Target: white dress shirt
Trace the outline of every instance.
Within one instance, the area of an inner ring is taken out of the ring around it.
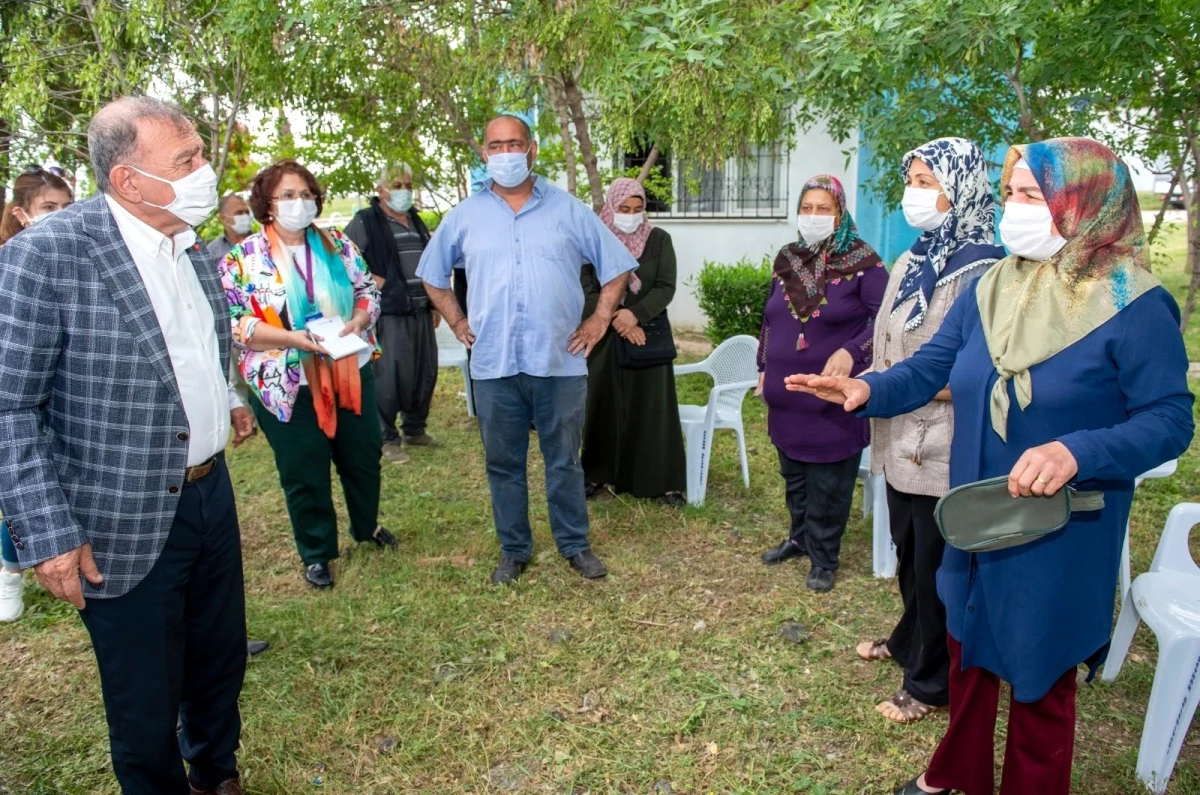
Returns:
[[[197,240],[191,228],[170,238],[137,218],[106,194],[105,198],[115,218],[121,235],[141,276],[155,312],[169,355],[190,431],[187,466],[201,464],[225,448],[230,433],[230,411],[242,405],[220,364],[219,348],[212,309],[186,252]]]

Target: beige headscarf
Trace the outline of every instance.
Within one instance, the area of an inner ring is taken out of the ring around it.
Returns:
[[[1015,164],[1024,158],[1047,200],[1052,218],[1067,242],[1058,254],[1046,261],[1031,261],[1010,255],[981,276],[977,288],[978,305],[989,352],[999,377],[991,392],[990,411],[993,430],[1006,441],[1010,401],[1007,386],[1011,379],[1020,409],[1025,410],[1033,401],[1033,387],[1029,369],[1084,338],[1159,282],[1150,272],[1140,211],[1127,166],[1106,147],[1091,138],[1062,138],[1010,148],[1000,184],[1008,184]]]

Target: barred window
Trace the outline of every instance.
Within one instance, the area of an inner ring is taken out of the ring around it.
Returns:
[[[746,154],[709,167],[694,161],[676,162],[670,154],[661,152],[655,166],[671,186],[670,202],[651,195],[647,210],[654,216],[668,218],[784,218],[789,216],[788,199],[787,154],[781,145],[776,144],[751,146]],[[633,151],[625,154],[623,160],[625,168],[640,167],[645,161],[646,151]]]

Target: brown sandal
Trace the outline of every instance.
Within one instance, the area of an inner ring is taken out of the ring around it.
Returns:
[[[872,642],[867,641],[859,644],[856,648],[856,654],[862,659],[868,661],[875,661],[890,660],[893,656],[887,646],[887,639],[882,639]]]
[[[900,690],[893,697],[877,705],[876,710],[890,720],[903,724],[913,723],[921,720],[941,707],[925,704],[915,699],[906,690]]]

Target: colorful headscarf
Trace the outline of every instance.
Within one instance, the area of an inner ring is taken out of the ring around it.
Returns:
[[[910,331],[920,326],[925,317],[934,291],[939,287],[978,269],[992,264],[1004,256],[1003,248],[995,244],[994,202],[985,159],[979,148],[971,141],[956,136],[933,140],[907,153],[903,159],[903,172],[906,176],[914,159],[919,158],[930,168],[952,208],[940,228],[922,233],[911,248],[908,267],[892,308],[893,313],[900,311],[903,304],[916,296],[904,328]]]
[[[881,260],[873,248],[860,238],[853,219],[846,208],[845,195],[840,181],[829,175],[819,175],[808,180],[802,187],[800,202],[810,189],[823,189],[834,197],[838,212],[838,221],[833,235],[812,247],[808,246],[803,240],[784,246],[775,259],[773,269],[776,276],[780,279],[792,313],[802,323],[807,323],[813,312],[826,302],[825,294],[827,279],[853,278],[858,273],[880,264]],[[802,331],[797,343],[797,350],[807,348]]]
[[[1061,138],[1011,148],[1005,162],[1001,185],[1009,185],[1014,165],[1024,158],[1042,191],[1060,235],[1068,240],[1060,252],[1047,261],[1030,261],[1011,255],[982,276],[977,287],[978,306],[989,352],[999,377],[991,393],[991,421],[996,434],[1006,440],[1009,401],[1007,385],[1012,380],[1020,409],[1028,408],[1033,397],[1029,368],[1048,359],[1091,333],[1143,294],[1160,284],[1150,272],[1140,208],[1127,166],[1109,149],[1091,138]]]
[[[640,258],[644,250],[646,242],[653,227],[648,218],[644,218],[642,225],[632,233],[621,232],[614,224],[614,216],[621,203],[632,197],[642,198],[644,208],[647,202],[647,196],[643,185],[635,179],[622,177],[616,179],[610,184],[604,206],[600,213],[600,218],[626,247],[635,259]],[[636,294],[640,291],[641,283],[635,272],[630,277],[629,292]]]

